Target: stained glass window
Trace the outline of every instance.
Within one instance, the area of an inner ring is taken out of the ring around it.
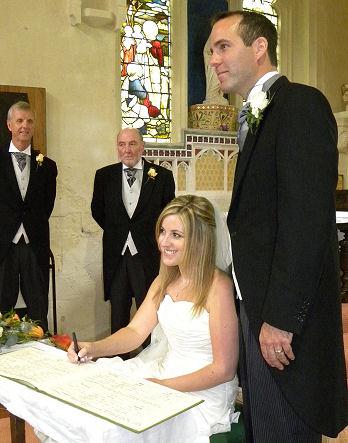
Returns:
[[[170,54],[171,50],[170,43],[170,0],[127,0],[127,18],[121,32],[121,97],[122,127],[135,127],[139,129],[146,141],[157,142],[169,142],[171,133],[171,73]]]
[[[278,17],[276,13],[276,12],[272,6],[273,0],[243,0],[243,9],[246,10],[255,11],[264,14],[275,26],[278,30]]]

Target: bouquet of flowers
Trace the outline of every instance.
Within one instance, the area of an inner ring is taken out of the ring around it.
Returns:
[[[8,347],[18,343],[23,343],[28,341],[37,340],[44,338],[44,332],[42,328],[34,321],[30,319],[26,316],[20,319],[13,309],[7,313],[3,314],[0,313],[0,347],[4,345]]]

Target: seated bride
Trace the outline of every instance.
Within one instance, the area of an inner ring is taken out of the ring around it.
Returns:
[[[83,363],[100,357],[126,353],[139,347],[159,323],[163,335],[160,340],[155,340],[141,353],[135,358],[125,361],[119,358],[109,359],[109,363],[123,366],[136,375],[177,390],[191,393],[205,401],[192,410],[199,434],[197,441],[209,441],[209,435],[230,430],[238,384],[236,373],[238,358],[238,330],[232,282],[228,276],[216,267],[216,225],[213,206],[206,198],[190,195],[178,197],[168,204],[159,217],[156,227],[156,236],[161,254],[161,263],[159,275],[152,284],[144,301],[128,326],[99,341],[77,343],[80,349],[77,355],[72,344],[68,351],[69,361]]]

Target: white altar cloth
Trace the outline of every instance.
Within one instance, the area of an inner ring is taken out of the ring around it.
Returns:
[[[114,424],[43,394],[16,382],[0,377],[0,403],[4,405],[9,412],[23,419],[36,429],[60,443],[164,443],[199,443],[208,442],[210,439],[198,437],[195,422],[191,417],[191,411],[189,410],[181,414],[139,434],[134,433]],[[44,345],[40,345],[50,349],[46,352],[64,352]],[[35,345],[40,347],[39,343]]]

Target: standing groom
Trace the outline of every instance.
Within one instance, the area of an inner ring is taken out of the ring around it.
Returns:
[[[20,289],[26,305],[27,314],[31,319],[40,321],[44,329],[47,329],[49,275],[49,218],[53,209],[56,192],[56,182],[57,170],[55,162],[34,150],[31,144],[35,123],[34,113],[29,104],[25,102],[17,102],[8,110],[7,125],[12,135],[10,146],[0,147],[0,312],[5,312],[15,307]]]
[[[155,225],[160,212],[175,197],[175,185],[172,173],[168,169],[150,163],[143,159],[144,143],[141,133],[137,129],[127,128],[120,131],[117,137],[117,149],[120,162],[100,169],[96,172],[93,197],[91,205],[92,216],[104,231],[103,238],[103,258],[104,292],[105,300],[111,299],[111,333],[129,324],[132,299],[134,297],[138,308],[142,302],[149,287],[159,271],[159,252],[155,237]]]
[[[347,392],[342,337],[341,308],[340,304],[337,233],[335,219],[335,192],[337,180],[337,133],[335,121],[328,102],[319,91],[308,86],[292,83],[277,73],[277,32],[272,23],[262,15],[252,12],[236,11],[223,14],[216,18],[211,35],[212,65],[215,69],[224,93],[239,93],[248,104],[241,116],[238,138],[240,149],[228,219],[233,255],[233,273],[240,305],[241,339],[241,373],[248,442],[265,443],[320,443],[322,434],[335,437],[347,423]]]

